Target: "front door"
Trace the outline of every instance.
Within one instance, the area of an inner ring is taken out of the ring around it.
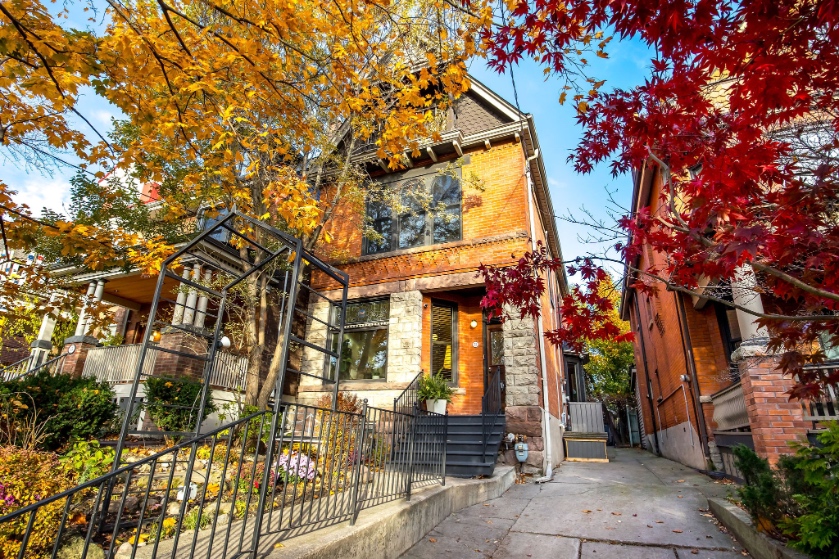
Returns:
[[[485,330],[484,358],[485,364],[485,389],[497,371],[499,372],[502,392],[502,409],[504,409],[506,400],[505,389],[506,384],[505,373],[505,368],[503,363],[504,351],[504,338],[501,324],[488,324]]]

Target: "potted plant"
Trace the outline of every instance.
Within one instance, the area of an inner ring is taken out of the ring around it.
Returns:
[[[434,375],[429,374],[421,377],[419,381],[418,394],[418,399],[426,401],[426,409],[430,412],[441,414],[445,414],[447,402],[450,402],[454,391],[449,385],[447,379],[440,374]]]

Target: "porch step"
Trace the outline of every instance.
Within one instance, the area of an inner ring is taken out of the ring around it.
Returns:
[[[491,476],[494,470],[499,446],[506,428],[505,415],[499,414],[495,418],[494,425],[484,445],[484,417],[480,415],[458,416],[449,416],[448,421],[446,463],[446,472],[447,476],[461,477]],[[487,424],[493,424],[493,416],[486,416]]]

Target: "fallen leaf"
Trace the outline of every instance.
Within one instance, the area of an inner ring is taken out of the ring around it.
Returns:
[[[684,497],[681,495],[679,495],[678,498],[680,498],[680,499]]]
[[[647,524],[647,526],[648,528],[652,528],[652,525]]]
[[[431,543],[435,543],[437,542],[436,538],[431,537],[430,539],[429,537],[429,542]]]
[[[700,552],[696,549],[692,549],[691,552],[691,554],[696,555]]]
[[[677,483],[684,483],[685,480],[684,479],[681,479],[677,480]]]
[[[284,545],[283,544],[278,542],[274,546],[275,549],[278,549],[284,547]]]
[[[586,510],[582,510],[582,512],[587,514],[592,512],[591,510],[585,509]]]
[[[663,523],[665,522],[661,520],[657,520],[654,522],[659,523]]]
[[[623,513],[615,512],[610,513],[615,516],[621,516],[622,514]]]
[[[671,531],[674,533],[683,533],[683,531],[678,529],[675,529]]]
[[[631,516],[636,517],[637,517],[637,514],[634,514]]]

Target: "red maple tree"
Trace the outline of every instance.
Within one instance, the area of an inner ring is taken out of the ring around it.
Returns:
[[[769,335],[769,348],[782,354],[782,367],[799,378],[792,396],[816,396],[826,384],[839,384],[839,375],[802,367],[825,358],[818,339],[839,345],[839,71],[839,0],[743,0],[735,3],[724,0],[589,0],[513,0],[500,8],[500,24],[483,32],[490,65],[500,71],[530,56],[565,81],[563,95],[576,92],[577,120],[584,129],[582,140],[569,158],[578,172],[588,173],[599,163],[609,162],[614,175],[655,165],[669,177],[658,211],[641,210],[622,217],[618,224],[630,240],[616,247],[629,265],[630,287],[643,290],[656,283],[690,294],[700,277],[715,278],[721,286],[743,264],[750,264],[757,276],[766,311],[756,316]],[[588,55],[604,56],[609,36],[642,41],[657,53],[644,83],[631,89],[604,91],[602,83],[581,73]],[[527,255],[509,272],[483,269],[489,289],[485,304],[494,309],[506,303],[532,302],[541,285],[529,276],[563,263],[541,261],[539,256]],[[578,267],[587,285],[568,296],[561,330],[548,334],[553,341],[576,341],[581,336],[610,334],[588,331],[586,325],[602,307],[591,292],[599,272],[590,260]],[[654,269],[634,270],[632,264],[644,244],[667,256],[665,263]],[[538,312],[538,307],[524,306],[523,313]]]

